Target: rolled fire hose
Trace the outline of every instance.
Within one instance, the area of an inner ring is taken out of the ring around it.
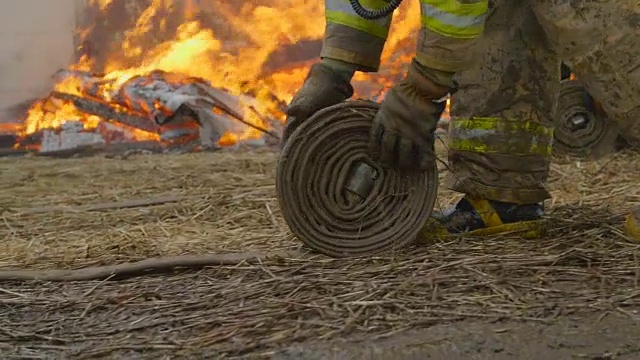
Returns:
[[[290,136],[281,152],[277,168],[276,181],[277,198],[285,220],[293,233],[306,245],[317,252],[333,257],[361,256],[402,249],[415,240],[421,228],[431,215],[436,197],[438,180],[436,163],[428,172],[405,175],[379,166],[370,159],[367,150],[372,121],[379,107],[378,103],[358,100],[344,102],[320,111],[299,126]]]
[[[617,126],[607,118],[605,114],[596,112],[593,106],[589,106],[590,100],[585,89],[578,80],[562,80],[558,101],[558,108],[555,120],[554,141],[554,154],[559,155],[566,155],[580,157],[594,158],[613,153],[617,150],[618,137],[619,133]]]

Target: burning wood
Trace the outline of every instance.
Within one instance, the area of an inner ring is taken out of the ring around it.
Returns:
[[[157,132],[160,128],[156,123],[152,122],[142,114],[137,113],[129,110],[122,110],[115,108],[113,104],[104,102],[99,99],[84,98],[76,95],[68,94],[55,91],[50,94],[50,98],[65,100],[71,101],[78,110],[85,113],[98,116],[109,121],[120,123],[138,129],[150,132]]]
[[[111,143],[130,142],[145,140],[156,140],[166,148],[177,146],[185,147],[186,143],[199,142],[193,147],[212,148],[235,144],[234,134],[241,134],[250,131],[258,131],[279,141],[279,121],[260,116],[255,109],[257,100],[248,96],[234,96],[224,90],[215,88],[202,79],[158,71],[154,71],[144,76],[136,76],[118,86],[117,82],[97,74],[62,69],[54,76],[58,82],[75,82],[75,94],[70,92],[53,91],[41,106],[43,114],[51,113],[59,117],[59,113],[67,106],[72,108],[76,117],[64,119],[59,127],[52,129],[40,129],[41,137],[39,152],[54,152],[90,146],[103,147]],[[25,145],[28,139],[33,140],[33,136],[24,138]]]
[[[68,121],[81,121],[83,130],[74,132],[86,143],[100,134],[106,146],[127,142],[154,141],[166,148],[216,148],[249,141],[259,144],[277,144],[282,132],[283,108],[303,82],[309,63],[318,56],[324,27],[323,4],[316,2],[300,2],[293,6],[285,2],[262,0],[250,5],[239,2],[217,2],[214,7],[206,3],[141,0],[136,2],[116,0],[100,2],[86,2],[75,41],[81,50],[72,70],[61,70],[55,76],[55,91],[46,99],[36,102],[30,109],[22,130],[19,147],[53,151],[56,145],[66,149],[72,143],[62,139],[72,135],[60,127]],[[375,78],[361,74],[353,80],[359,97],[376,99],[375,92],[389,87],[391,79],[403,73],[412,53],[401,50],[415,47],[415,38],[408,43],[400,40],[419,28],[419,20],[409,21],[411,12],[405,5],[398,22],[406,29],[392,32],[383,60],[388,67]],[[272,20],[283,14],[297,23],[294,27]],[[40,141],[48,130],[48,146],[42,147]]]
[[[106,143],[104,139],[99,133],[82,131],[84,130],[84,124],[77,121],[71,121],[63,124],[59,130],[46,130],[42,132],[41,147],[40,151],[44,152],[48,152],[73,149],[76,148],[82,148],[87,146],[102,145]]]

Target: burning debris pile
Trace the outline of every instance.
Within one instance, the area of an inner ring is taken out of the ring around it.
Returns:
[[[310,64],[319,54],[324,27],[323,4],[319,2],[302,2],[291,0],[262,0],[252,3],[233,1],[212,4],[185,0],[88,0],[78,26],[76,64],[54,75],[55,87],[49,96],[32,103],[18,128],[10,132],[17,139],[12,148],[49,154],[100,151],[108,148],[143,149],[160,152],[214,149],[242,144],[258,145],[279,143],[286,104],[302,83]],[[404,73],[414,48],[419,19],[410,15],[418,11],[418,3],[405,3],[399,10],[382,60],[385,65],[378,74],[357,74],[353,81],[357,97],[380,100],[389,86]]]
[[[101,149],[111,146],[143,148],[155,151],[187,151],[213,149],[238,144],[239,137],[244,135],[255,144],[278,144],[281,131],[281,122],[276,118],[268,118],[259,114],[256,109],[258,100],[247,95],[235,96],[223,89],[214,88],[207,80],[155,70],[146,75],[134,76],[118,86],[115,79],[108,79],[103,76],[81,71],[61,70],[54,76],[58,83],[75,82],[74,93],[54,91],[45,99],[39,101],[31,108],[31,114],[37,112],[41,118],[54,117],[61,123],[57,128],[27,129],[28,135],[21,138],[18,147],[36,147],[41,152],[48,153],[81,149]]]

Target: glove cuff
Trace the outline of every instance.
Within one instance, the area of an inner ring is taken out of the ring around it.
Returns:
[[[358,65],[335,59],[324,57],[326,58],[322,58],[320,63],[329,68],[338,76],[345,82],[350,82],[354,75],[358,67]]]
[[[444,98],[451,93],[456,86],[455,82],[453,80],[454,73],[449,73],[425,67],[420,64],[414,59],[411,63],[408,70],[406,79],[408,83],[412,85],[420,95],[434,100],[438,100]]]
[[[287,109],[287,116],[291,116],[305,119],[320,109],[336,104],[349,98],[354,95],[354,90],[349,81],[347,81],[330,67],[320,62],[312,65],[301,88],[291,101]]]
[[[345,98],[350,98],[355,93],[350,81],[353,75],[343,69],[338,69],[333,66],[326,64],[323,61],[312,65],[305,81],[306,82],[316,82],[323,83],[325,88],[333,87]]]

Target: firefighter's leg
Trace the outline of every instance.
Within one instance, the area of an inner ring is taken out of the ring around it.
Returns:
[[[297,126],[319,110],[339,103],[349,98],[353,95],[351,80],[356,70],[368,72],[379,70],[381,56],[388,34],[393,15],[377,20],[369,20],[359,17],[352,8],[348,0],[325,0],[325,9],[326,23],[325,36],[321,53],[321,61],[312,66],[301,88],[294,97],[289,105],[287,112],[287,123],[283,136],[283,145]],[[371,9],[380,8],[387,3],[383,0],[360,0],[363,6]]]
[[[489,10],[481,51],[476,53],[482,61],[478,66],[458,74],[459,91],[452,96],[452,112],[448,144],[450,173],[446,181],[451,189],[465,194],[464,198],[452,208],[436,216],[437,222],[427,224],[426,230],[444,233],[494,234],[508,232],[517,233],[524,237],[539,236],[539,220],[543,213],[542,202],[550,196],[545,186],[549,170],[553,134],[548,109],[554,109],[556,91],[546,85],[559,84],[560,65],[555,55],[545,50],[545,37],[526,2],[497,1]]]
[[[552,47],[571,67],[585,86],[590,95],[601,104],[609,119],[618,123],[624,137],[633,143],[640,144],[640,40],[640,7],[637,0],[567,1],[559,7],[557,1],[547,0],[536,0],[534,4],[534,11],[545,31]],[[631,237],[640,240],[640,207],[628,215],[625,228]]]
[[[621,130],[621,135],[634,144],[640,144],[640,68],[640,6],[638,0],[603,0],[599,1],[581,0],[537,0],[532,2],[534,11],[545,31],[552,47],[576,74],[588,92],[602,107],[608,118],[615,122]]]

